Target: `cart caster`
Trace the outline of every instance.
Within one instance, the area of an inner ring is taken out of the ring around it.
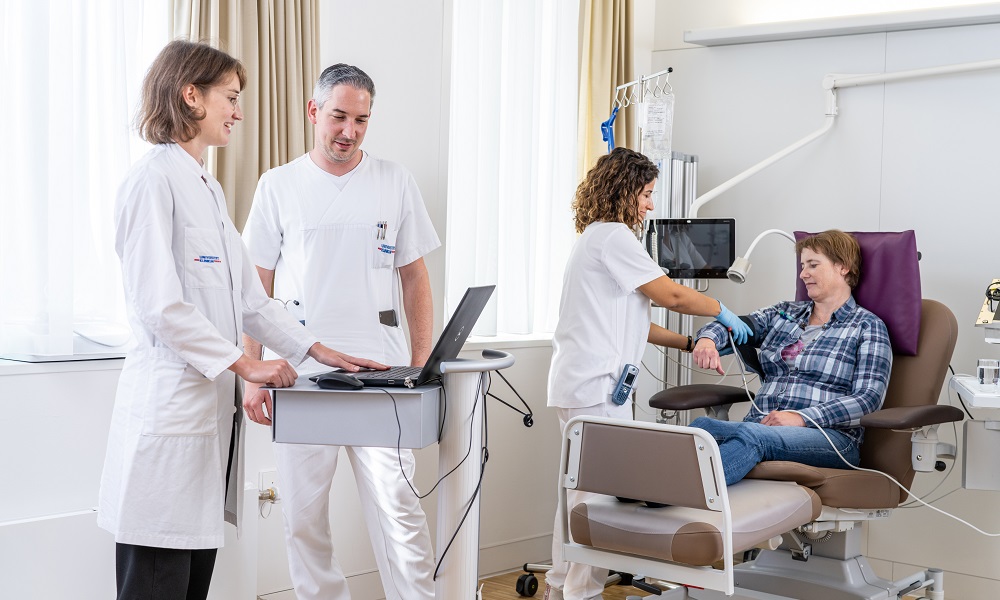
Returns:
[[[515,589],[518,594],[523,597],[533,597],[536,593],[538,589],[538,581],[534,574],[526,573],[519,577],[516,583]]]

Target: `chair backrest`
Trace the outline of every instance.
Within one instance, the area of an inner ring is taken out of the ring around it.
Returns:
[[[914,230],[898,232],[850,232],[858,242],[862,254],[860,279],[853,291],[854,298],[859,304],[882,319],[886,326],[895,353],[912,355],[917,352],[917,338],[921,309],[921,292],[917,250]],[[796,300],[807,300],[808,296],[803,282],[797,278]],[[798,241],[812,234],[796,230],[795,236]]]
[[[893,364],[883,408],[933,405],[937,404],[957,340],[958,332],[957,320],[949,308],[937,301],[922,299],[917,354],[912,356],[894,353]],[[907,487],[911,485],[915,472],[911,466],[911,433],[880,429],[867,428],[861,451],[861,466],[885,472]],[[900,500],[904,500],[906,492],[900,491]]]

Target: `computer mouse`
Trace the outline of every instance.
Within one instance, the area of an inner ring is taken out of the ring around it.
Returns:
[[[338,389],[342,390],[359,389],[364,386],[363,382],[351,374],[344,372],[327,372],[316,377],[315,381],[321,389]]]

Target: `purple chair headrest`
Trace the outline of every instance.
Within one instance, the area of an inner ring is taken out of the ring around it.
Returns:
[[[914,230],[899,232],[848,232],[856,238],[860,245],[862,257],[860,280],[853,292],[855,300],[862,306],[881,318],[887,327],[894,353],[906,355],[916,355],[920,326],[921,304],[921,290],[919,270]],[[798,278],[796,288],[796,300],[809,300],[804,284]],[[814,234],[806,232],[794,231],[796,241]]]

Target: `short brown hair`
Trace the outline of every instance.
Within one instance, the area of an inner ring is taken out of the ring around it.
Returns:
[[[182,89],[191,83],[204,94],[212,87],[224,83],[226,78],[235,73],[238,77],[241,91],[245,85],[247,77],[245,67],[237,59],[205,43],[174,40],[167,44],[154,60],[144,78],[141,90],[140,107],[135,118],[140,137],[148,142],[156,144],[189,141],[200,133],[199,121],[205,117],[204,112],[193,111],[182,97]]]
[[[576,230],[580,234],[591,223],[599,221],[614,222],[621,222],[636,230],[641,226],[636,199],[644,186],[655,180],[658,174],[658,169],[644,154],[622,147],[614,149],[610,154],[601,156],[578,187],[572,204]]]
[[[845,276],[846,283],[853,289],[857,284],[860,278],[861,258],[861,252],[859,244],[854,236],[839,230],[829,230],[803,238],[796,243],[796,253],[801,254],[802,250],[807,248],[828,258],[835,264],[847,268],[848,272]]]

